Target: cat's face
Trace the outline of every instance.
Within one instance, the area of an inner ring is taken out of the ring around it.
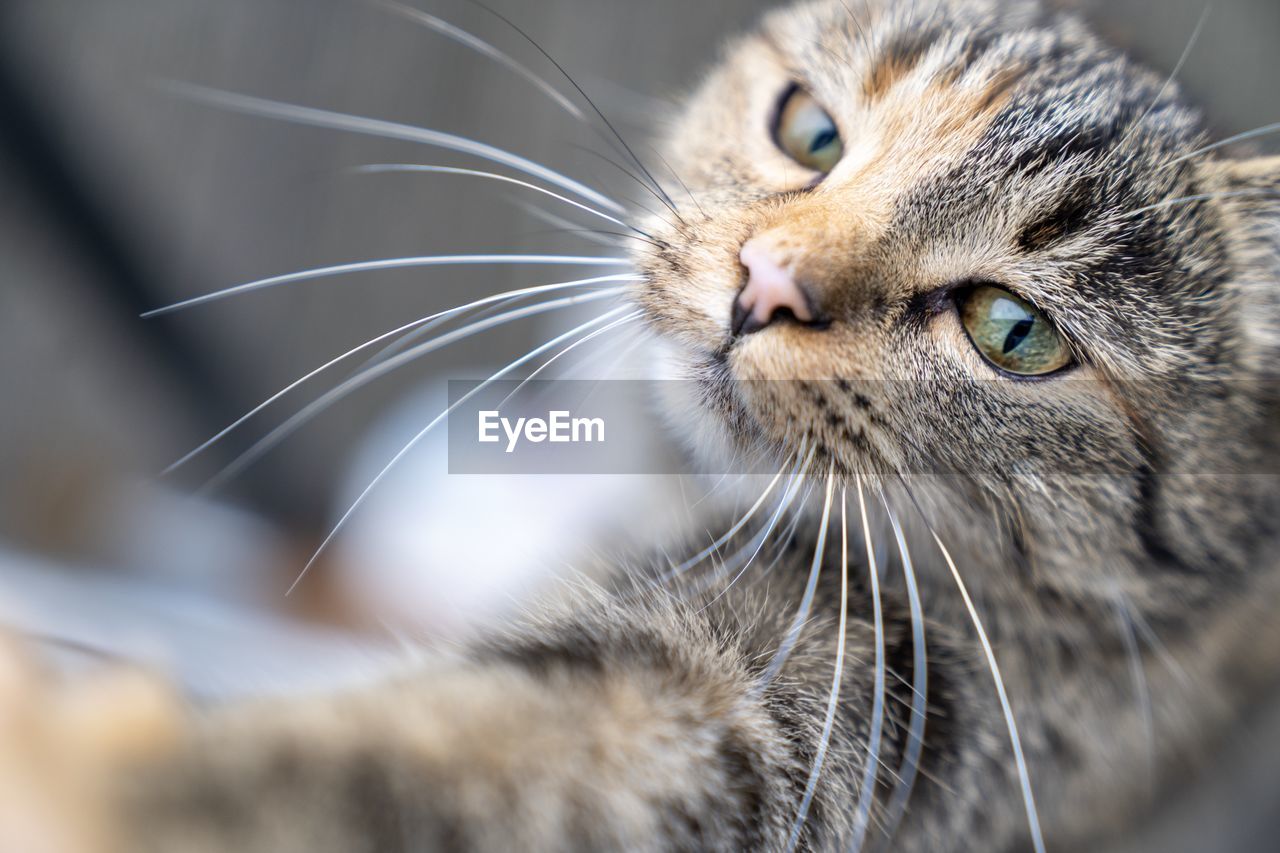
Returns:
[[[652,325],[671,344],[673,372],[694,390],[679,416],[692,421],[700,445],[782,458],[817,447],[817,470],[882,477],[944,472],[965,475],[931,491],[934,504],[962,499],[1052,517],[1042,530],[1019,531],[1044,550],[1078,551],[1081,530],[1109,554],[1149,551],[1150,476],[1169,452],[1199,454],[1208,443],[1189,413],[1222,419],[1231,408],[1220,400],[1202,409],[1186,378],[1234,378],[1249,334],[1238,319],[1242,304],[1228,283],[1240,273],[1228,233],[1234,214],[1219,202],[1173,202],[1231,186],[1201,158],[1178,160],[1202,142],[1197,117],[1175,100],[1176,87],[1121,60],[1070,20],[1050,19],[1035,3],[958,0],[918,3],[835,1],[784,9],[732,50],[686,106],[663,151],[693,197],[677,196],[681,214],[645,224],[663,246],[639,253],[648,280],[637,296]]]

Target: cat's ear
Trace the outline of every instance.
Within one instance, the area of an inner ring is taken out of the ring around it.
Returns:
[[[1280,289],[1273,285],[1280,270],[1280,156],[1220,161],[1200,166],[1207,193],[1215,194],[1220,211],[1224,214],[1224,234],[1236,259],[1237,291],[1243,301],[1240,314],[1241,328],[1247,332],[1246,339],[1256,344],[1255,356],[1258,363],[1269,365],[1270,375],[1278,379],[1274,365],[1280,365]]]

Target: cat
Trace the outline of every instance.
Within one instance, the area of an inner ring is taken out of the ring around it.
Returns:
[[[22,788],[45,808],[62,807],[60,849],[299,851],[467,849],[1088,850],[1128,833],[1193,770],[1279,672],[1278,603],[1275,354],[1280,344],[1280,159],[1225,159],[1172,81],[1138,67],[1098,40],[1074,14],[1034,0],[818,0],[780,9],[728,48],[665,137],[661,153],[685,186],[674,197],[652,182],[658,212],[633,219],[635,282],[626,296],[655,336],[672,394],[665,411],[694,464],[715,472],[739,458],[766,460],[779,472],[747,515],[698,518],[697,528],[725,531],[710,550],[701,536],[605,567],[612,583],[582,584],[452,658],[431,660],[378,686],[327,696],[245,703],[188,716],[152,687],[51,688],[62,716],[27,715],[13,742],[39,757],[72,743],[79,771]],[[61,762],[32,758],[33,780],[57,775]]]

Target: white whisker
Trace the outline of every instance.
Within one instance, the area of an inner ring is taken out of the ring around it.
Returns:
[[[233,461],[203,487],[202,492],[215,490],[320,412],[344,397],[382,376],[431,352],[492,328],[532,316],[588,302],[625,294],[626,288],[612,288],[606,290],[570,296],[512,310],[491,318],[473,323],[422,343],[386,359],[351,377],[328,391],[271,431]]]
[[[376,4],[411,21],[434,30],[438,33],[494,61],[522,77],[576,119],[585,123],[586,118],[580,109],[562,93],[543,78],[495,46],[460,28],[432,15],[414,8],[383,0],[375,0]]]
[[[902,563],[908,595],[913,637],[913,670],[911,722],[903,758],[898,773],[898,783],[886,812],[886,838],[891,839],[905,812],[918,769],[922,751],[926,719],[928,687],[927,652],[923,611],[916,576],[904,533],[896,514],[889,505],[884,491],[880,488],[880,496],[894,533]]]
[[[599,206],[618,214],[626,212],[622,206],[592,188],[528,159],[491,145],[440,131],[390,121],[357,116],[250,96],[187,83],[169,82],[162,87],[177,95],[212,106],[244,114],[316,127],[429,145],[471,155],[507,166],[560,187]]]
[[[452,317],[442,317],[428,322],[386,345],[363,362],[355,371],[358,372],[377,364],[408,348],[428,335],[434,330],[447,323]],[[473,323],[485,319],[510,308],[515,303],[519,302],[522,297],[514,296],[479,307],[468,319]]]
[[[1189,673],[1175,657],[1169,648],[1158,636],[1151,625],[1140,611],[1128,607],[1127,612],[1130,620],[1147,644],[1157,655],[1166,668],[1180,683],[1184,689],[1194,689],[1194,682]]]
[[[870,820],[870,811],[875,796],[884,713],[885,683],[885,657],[883,615],[878,575],[861,475],[856,478],[864,542],[868,561],[867,567],[873,606],[875,653],[873,698],[872,714],[868,739],[868,756],[861,787],[853,831],[852,851],[861,850]]]
[[[766,670],[757,685],[756,690],[762,689],[772,682],[791,654],[809,617],[820,576],[824,557],[834,488],[834,479],[830,474],[827,478],[827,485],[823,511],[811,568],[802,599],[788,631]]]
[[[500,174],[487,171],[428,164],[386,163],[362,165],[354,168],[355,172],[368,174],[391,173],[428,173],[461,175],[475,177],[507,183],[537,192],[629,230],[639,230],[624,221],[587,205],[532,183]]]
[[[766,525],[756,537],[746,545],[736,557],[738,562],[747,550],[752,551],[724,589],[702,607],[699,612],[708,608],[729,592],[750,567],[776,529],[782,515],[790,507],[799,491],[799,486],[804,475],[808,473],[809,466],[817,449],[815,445],[802,462],[798,461],[793,469],[778,505]]]
[[[619,238],[612,237],[609,233],[601,232],[583,228],[580,224],[561,217],[537,206],[523,201],[513,201],[518,207],[530,216],[561,231],[574,234],[587,241],[612,248],[619,248],[621,244]]]
[[[289,273],[245,283],[185,300],[145,312],[142,318],[151,318],[229,297],[285,284],[353,273],[412,267],[472,265],[555,265],[578,266],[630,266],[631,262],[621,258],[548,255],[516,255],[491,254],[487,255],[450,255],[397,258],[343,264]]]
[[[644,326],[640,326],[627,330],[632,340],[620,349],[614,358],[604,370],[593,373],[591,377],[583,377],[582,374],[599,367],[586,362],[570,366],[565,372],[565,376],[576,379],[595,378],[592,390],[584,400],[589,399],[591,394],[600,383],[606,379],[618,379],[627,377],[620,370],[621,366],[630,359],[636,350],[648,343],[652,343],[652,338],[646,334]]]
[[[502,301],[560,290],[587,286],[599,283],[642,280],[639,276],[615,275],[530,287],[494,295],[421,318],[379,335],[333,358],[286,386],[251,409],[239,418],[165,468],[163,473],[168,474],[187,463],[273,403],[316,376],[352,356],[388,339],[401,334],[482,306]]]
[[[560,358],[581,346],[617,327],[634,321],[644,315],[644,311],[635,311],[571,343],[563,349],[556,353],[522,380],[516,386],[498,405],[498,409],[503,409],[515,395]]]
[[[1129,128],[1118,144],[1107,158],[1109,160],[1122,150],[1128,141],[1138,130],[1160,101],[1181,72],[1199,39],[1208,20],[1214,4],[1210,1],[1205,7],[1179,59],[1148,107],[1136,121],[1132,122]]]
[[[1148,793],[1154,790],[1155,758],[1155,747],[1152,705],[1144,663],[1127,600],[1122,589],[1116,584],[1112,596],[1112,603],[1122,643],[1129,665],[1135,700],[1144,724],[1145,735],[1146,767]]]
[[[787,850],[794,851],[798,846],[802,830],[808,814],[829,746],[839,699],[843,671],[847,628],[848,560],[847,491],[842,487],[840,512],[841,530],[841,577],[837,644],[833,676],[820,739],[804,794],[788,839]],[[834,476],[834,465],[827,478]]]
[[[1278,132],[1280,132],[1280,123],[1274,123],[1245,132],[1237,134],[1212,144],[1207,145],[1171,160],[1164,164],[1163,169],[1202,155],[1236,143]]]
[[[765,502],[778,482],[784,474],[786,470],[779,470],[768,485],[764,492],[739,520],[724,534],[702,551],[685,561],[662,578],[660,582],[667,582],[676,576],[685,572],[705,559],[729,541],[743,528]]]
[[[766,576],[771,573],[784,556],[786,549],[795,537],[803,517],[803,510],[813,489],[812,483],[806,480],[807,470],[800,473],[795,492],[790,499],[790,505],[796,505],[798,496],[798,504],[778,542],[778,546],[773,557],[762,571]],[[716,573],[696,590],[701,593],[710,587],[723,575]],[[741,554],[754,547],[754,543],[749,543],[735,556],[740,558]],[[803,486],[803,496],[799,495]]]
[[[1029,827],[1036,853],[1046,853],[1033,792],[1031,787],[1029,774],[1015,720],[994,652],[981,620],[952,557],[936,532],[930,527],[930,533],[942,553],[960,593],[981,644],[996,687],[1013,750]]]
[[[537,347],[499,370],[458,399],[432,420],[394,455],[356,498],[327,534],[286,592],[286,596],[293,592],[329,544],[377,486],[404,456],[408,454],[429,432],[459,406],[502,377],[545,352],[591,327],[607,321],[626,310],[628,306],[621,306],[596,317]]]
[[[1170,199],[1166,199],[1148,206],[1122,214],[1120,218],[1127,218],[1136,216],[1159,209],[1182,204],[1225,198],[1246,197],[1280,197],[1280,193],[1266,188],[1256,188],[1234,191],[1212,192]]]

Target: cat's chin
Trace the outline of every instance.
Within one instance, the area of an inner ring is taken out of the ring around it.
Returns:
[[[651,373],[664,423],[692,464],[693,473],[717,476],[725,475],[775,473],[782,462],[780,449],[775,452],[763,438],[760,427],[734,389],[734,379],[725,360],[713,354],[695,353],[662,339],[652,341]]]

